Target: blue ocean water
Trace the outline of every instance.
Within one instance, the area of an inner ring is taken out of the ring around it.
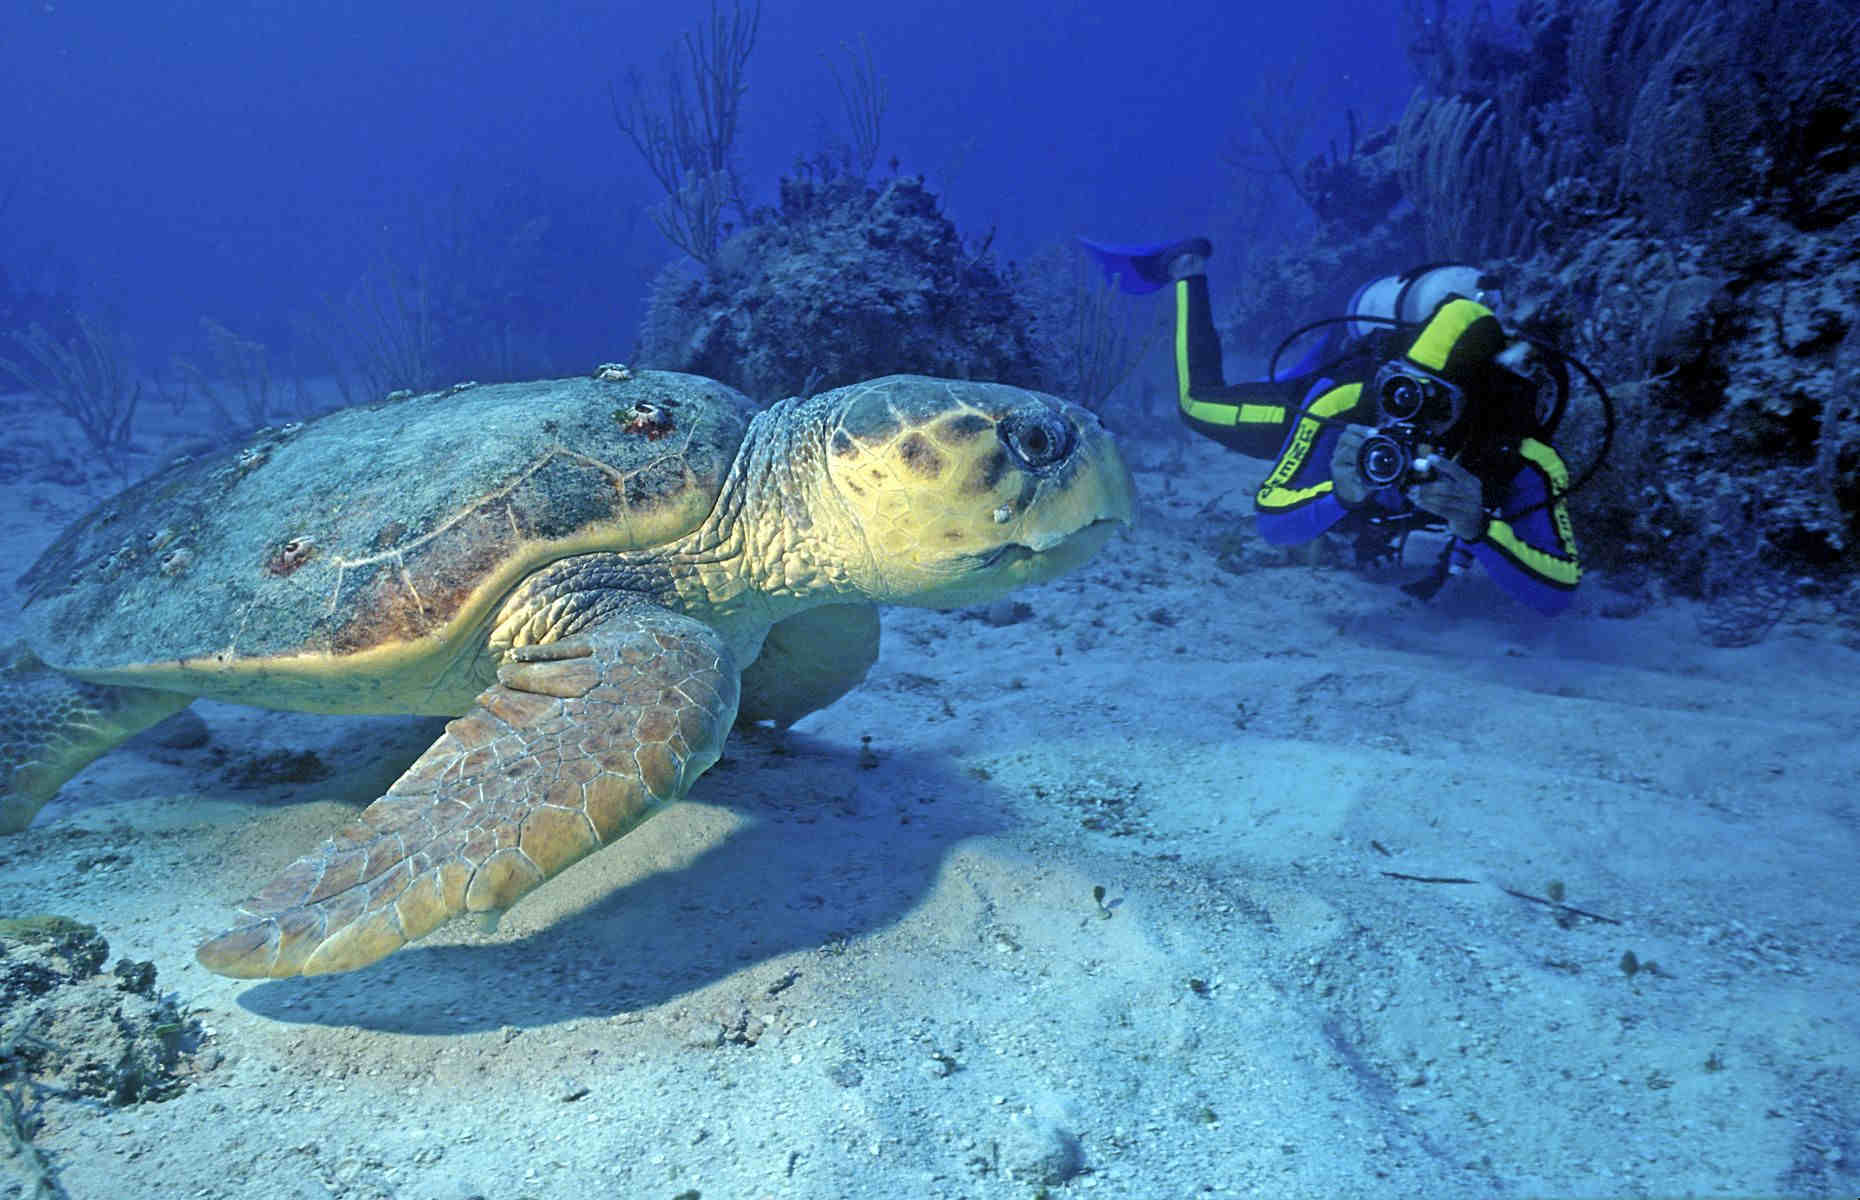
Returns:
[[[568,357],[623,353],[641,319],[646,282],[670,255],[645,213],[662,196],[614,124],[608,91],[633,66],[648,72],[707,11],[698,3],[50,3],[11,4],[0,16],[0,196],[9,196],[0,246],[10,276],[112,311],[159,362],[208,315],[272,346],[288,342],[292,316],[345,289],[385,256],[411,258],[439,226],[466,224],[487,254],[528,221],[547,221],[540,245],[524,254],[525,296]],[[1200,0],[1148,9],[1116,3],[1070,7],[963,0],[884,11],[841,0],[767,5],[747,78],[738,151],[753,202],[773,203],[777,179],[843,124],[829,63],[863,37],[889,89],[881,158],[926,178],[966,231],[999,227],[996,249],[1012,257],[1077,233],[1133,237],[1174,235],[1219,223],[1232,186],[1222,159],[1265,79],[1288,80],[1316,116],[1301,152],[1344,135],[1346,107],[1355,107],[1365,128],[1397,115],[1413,82],[1391,6],[1366,0],[1273,9]]]

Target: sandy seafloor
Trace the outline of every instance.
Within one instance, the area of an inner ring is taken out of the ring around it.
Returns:
[[[184,751],[143,739],[95,763],[25,832],[0,845],[0,913],[55,912],[99,925],[116,955],[155,962],[160,984],[212,1031],[179,1098],[114,1110],[47,1100],[36,1138],[70,1197],[883,1198],[1830,1195],[1860,1190],[1860,654],[1810,612],[1788,618],[1754,648],[1714,649],[1685,605],[1634,609],[1593,576],[1571,614],[1541,621],[1469,575],[1427,607],[1345,567],[1297,565],[1257,544],[1246,517],[1259,466],[1207,444],[1131,444],[1144,523],[1077,575],[1021,595],[1021,620],[894,609],[866,686],[776,742],[741,736],[686,801],[524,899],[493,933],[460,921],[374,967],[348,976],[255,985],[212,977],[191,956],[242,899],[374,795],[434,735],[433,721],[313,717],[198,703],[209,739]],[[63,423],[12,397],[0,495],[9,582],[66,521],[113,488]],[[333,774],[310,785],[232,786],[237,767],[277,751],[313,751]],[[144,414],[137,467],[176,443],[178,416]],[[1546,895],[1553,881],[1595,922],[1508,894]],[[18,1190],[17,1159],[0,1158],[0,1194]],[[1411,883],[1388,872],[1477,882]],[[1624,951],[1658,968],[1624,973]]]

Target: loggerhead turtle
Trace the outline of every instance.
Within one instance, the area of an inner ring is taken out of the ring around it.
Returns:
[[[442,736],[348,827],[288,868],[239,910],[240,924],[197,949],[201,964],[232,977],[278,977],[347,970],[378,960],[462,911],[494,912],[685,793],[715,760],[734,720],[790,722],[835,700],[860,682],[878,652],[877,604],[969,605],[1082,563],[1134,514],[1130,475],[1091,412],[1049,395],[997,384],[896,375],[759,409],[743,394],[707,378],[608,365],[589,378],[458,388],[355,408],[257,434],[241,449],[172,464],[78,520],[22,578],[29,651],[16,650],[0,677],[0,833],[23,828],[64,781],[101,752],[202,696],[294,711],[455,715]]]

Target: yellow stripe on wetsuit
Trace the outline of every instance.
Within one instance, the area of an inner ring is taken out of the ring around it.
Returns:
[[[1562,554],[1539,549],[1524,542],[1506,521],[1494,518],[1488,522],[1484,537],[1523,568],[1555,585],[1574,588],[1581,575],[1572,525],[1565,505],[1560,497],[1568,485],[1567,468],[1552,448],[1534,439],[1525,438],[1519,446],[1520,456],[1544,473],[1554,499],[1548,507]]]
[[[1492,316],[1490,308],[1471,300],[1456,297],[1444,304],[1428,322],[1408,351],[1407,357],[1420,366],[1436,373],[1443,372],[1449,356],[1469,327],[1480,318]]]
[[[1286,410],[1283,405],[1245,403],[1237,405],[1198,400],[1191,395],[1188,338],[1188,316],[1187,279],[1176,280],[1176,316],[1174,346],[1178,384],[1178,401],[1182,414],[1194,420],[1216,427],[1231,427],[1256,424],[1277,426],[1285,422]]]
[[[1360,400],[1362,383],[1354,382],[1335,387],[1324,393],[1307,407],[1307,415],[1300,418],[1278,462],[1262,484],[1256,498],[1257,506],[1263,510],[1283,510],[1295,507],[1331,491],[1334,484],[1328,474],[1318,483],[1302,488],[1289,488],[1285,486],[1303,467],[1318,434],[1326,422],[1317,418],[1333,418],[1354,408]]]
[[[1185,391],[1180,401],[1183,414],[1193,419],[1210,425],[1227,427],[1256,424],[1277,425],[1283,422],[1287,410],[1281,405],[1242,404],[1237,405],[1200,401],[1192,398]]]
[[[1188,342],[1188,313],[1189,307],[1187,278],[1176,280],[1175,310],[1176,314],[1176,323],[1174,344],[1179,391],[1179,400],[1185,411],[1190,402],[1188,393],[1190,376]]]

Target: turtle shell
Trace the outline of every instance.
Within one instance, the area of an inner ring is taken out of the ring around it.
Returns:
[[[710,379],[665,372],[612,370],[591,378],[462,387],[338,411],[305,423],[263,431],[229,451],[174,462],[77,520],[22,578],[28,638],[47,663],[80,676],[295,707],[315,698],[292,694],[291,679],[312,680],[321,692],[404,691],[410,674],[435,678],[478,636],[488,615],[513,585],[545,563],[574,554],[657,546],[691,531],[708,515],[756,408],[744,395]],[[361,711],[407,707],[400,697],[329,696],[306,706]]]

